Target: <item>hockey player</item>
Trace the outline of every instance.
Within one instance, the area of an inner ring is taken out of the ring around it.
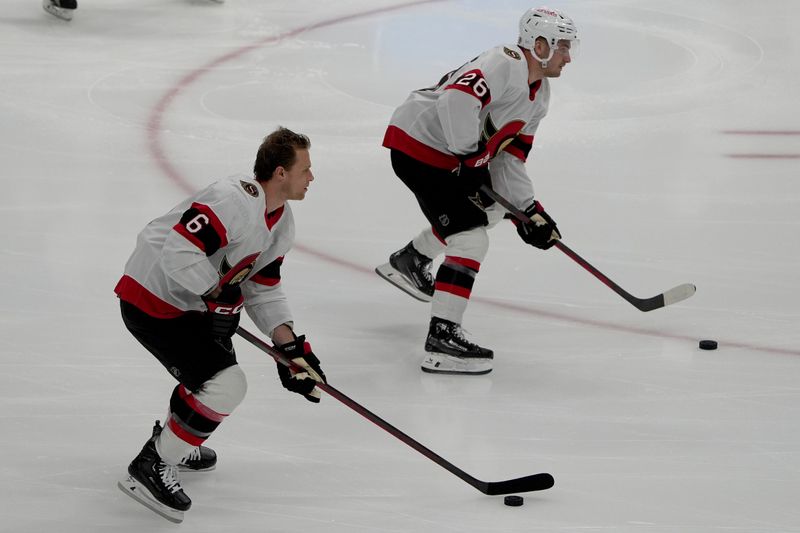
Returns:
[[[432,224],[391,256],[389,262],[376,268],[377,274],[419,300],[432,302],[431,317],[421,370],[434,373],[485,374],[492,370],[493,351],[465,339],[461,325],[473,285],[489,245],[487,230],[502,219],[506,211],[479,192],[482,185],[489,185],[534,219],[534,223],[517,224],[517,232],[524,242],[540,249],[549,249],[561,236],[555,223],[534,197],[533,185],[524,167],[540,122],[548,111],[550,92],[549,78],[559,77],[579,45],[574,21],[558,10],[543,7],[527,10],[520,20],[518,44],[493,47],[443,77],[435,86],[415,91],[394,111],[382,145],[390,149],[393,171],[414,194],[426,219]],[[432,260],[441,254],[445,255],[434,280],[430,272]]]
[[[283,386],[313,402],[320,402],[320,391],[314,386],[326,378],[304,335],[296,336],[293,321],[280,281],[282,260],[293,244],[295,228],[288,200],[303,200],[312,179],[309,138],[281,127],[265,138],[258,150],[254,166],[254,179],[243,175],[219,180],[148,224],[138,236],[137,245],[115,290],[121,301],[122,318],[129,331],[178,381],[169,402],[169,415],[162,429],[158,423],[141,451],[128,466],[128,478],[118,484],[123,491],[166,518],[179,523],[192,503],[179,484],[178,470],[213,470],[217,460],[215,452],[202,444],[243,399],[246,391],[246,376],[238,365],[232,342],[243,306],[259,329],[271,338],[275,346],[307,371],[295,374],[278,364],[278,374]]]

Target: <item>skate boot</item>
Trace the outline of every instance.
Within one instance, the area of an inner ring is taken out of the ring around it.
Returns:
[[[204,446],[200,446],[195,448],[185,457],[181,461],[178,465],[179,471],[185,471],[204,472],[214,470],[216,466],[217,458],[216,454],[213,449]]]
[[[47,12],[57,17],[68,21],[72,19],[74,12],[77,8],[77,0],[43,0],[42,3],[43,9]]]
[[[189,471],[202,472],[214,470],[217,462],[217,456],[214,450],[208,447],[202,445],[192,449],[192,451],[177,464],[179,471]],[[153,428],[153,438],[158,438],[163,429],[157,419]]]
[[[184,512],[190,508],[191,500],[183,491],[178,479],[178,467],[167,464],[163,461],[156,450],[155,443],[157,437],[154,427],[154,434],[145,444],[141,451],[128,467],[128,477],[118,483],[119,488],[125,493],[155,512],[168,520],[178,523],[182,522]]]
[[[428,335],[425,345],[425,355],[421,367],[423,371],[431,373],[454,374],[485,374],[491,372],[493,355],[492,350],[481,347],[467,340],[464,336],[460,325],[444,319],[432,317]]]
[[[392,254],[388,263],[381,265],[375,269],[377,274],[416,299],[426,302],[431,302],[434,291],[434,281],[430,271],[432,260],[418,252],[410,241],[404,248]]]

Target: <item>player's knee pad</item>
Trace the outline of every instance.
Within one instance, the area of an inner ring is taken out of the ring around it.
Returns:
[[[170,416],[166,426],[180,439],[194,446],[198,446],[207,439],[218,426],[242,401],[246,393],[247,385],[244,373],[238,365],[233,365],[222,370],[207,381],[195,392],[190,391],[180,384],[174,389],[170,402]]]
[[[230,414],[243,400],[247,391],[247,385],[246,376],[239,365],[234,365],[224,369],[216,374],[202,385],[195,393],[195,397],[204,404],[215,411]]]
[[[489,238],[485,227],[478,227],[457,233],[446,238],[447,248],[445,253],[449,256],[458,257],[482,263],[488,251],[489,245]]]

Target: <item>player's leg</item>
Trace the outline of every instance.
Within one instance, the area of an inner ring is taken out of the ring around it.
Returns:
[[[178,478],[178,469],[202,465],[208,470],[216,464],[216,453],[201,445],[242,400],[246,392],[246,382],[244,374],[237,363],[231,341],[221,342],[206,334],[202,315],[188,314],[175,319],[155,319],[123,301],[122,311],[125,324],[137,340],[155,356],[180,383],[174,389],[169,405],[169,415],[163,428],[154,428],[153,434],[128,469],[129,477],[119,485],[127,493],[142,503],[170,520],[180,521],[184,511],[189,509],[191,502],[183,491]],[[198,454],[200,459],[186,461],[187,457]]]
[[[387,263],[376,268],[376,272],[385,279],[413,297],[422,301],[430,302],[434,291],[434,281],[431,272],[432,261],[444,251],[446,243],[433,227],[427,227],[402,248],[392,254]],[[447,171],[425,165],[393,149],[391,156],[393,168],[396,174],[414,194],[426,216],[425,198],[440,191],[433,183],[446,177]]]
[[[424,197],[419,198],[423,210],[435,231],[446,243],[444,259],[436,273],[429,331],[425,345],[426,354],[422,364],[422,370],[435,373],[484,374],[491,371],[493,352],[467,340],[461,326],[475,280],[488,250],[489,242],[486,227],[490,221],[479,200],[453,193],[459,189],[454,181],[458,179],[454,174],[448,173],[440,176]]]
[[[392,161],[395,172],[414,193],[423,213],[431,224],[431,231],[423,232],[410,244],[432,254],[445,254],[444,260],[439,267],[433,284],[431,321],[425,345],[426,355],[421,368],[427,372],[482,374],[491,371],[493,352],[470,342],[464,337],[461,324],[480,265],[488,250],[488,238],[485,228],[489,222],[485,210],[471,199],[458,193],[457,177],[452,172],[423,164],[401,153],[392,151]]]
[[[422,370],[435,373],[484,374],[491,371],[493,352],[467,340],[463,333],[461,326],[477,274],[488,250],[488,236],[484,227],[476,227],[446,237],[447,247],[444,260],[437,271],[429,331],[425,345],[426,355],[422,364]]]

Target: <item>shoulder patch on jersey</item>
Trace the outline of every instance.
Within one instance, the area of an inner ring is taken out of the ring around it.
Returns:
[[[521,55],[518,52],[507,47],[504,47],[503,50],[505,54],[514,59],[519,60],[521,59]]]
[[[244,191],[250,195],[254,197],[259,197],[258,187],[252,183],[244,181],[245,180],[240,180],[240,184]]]

